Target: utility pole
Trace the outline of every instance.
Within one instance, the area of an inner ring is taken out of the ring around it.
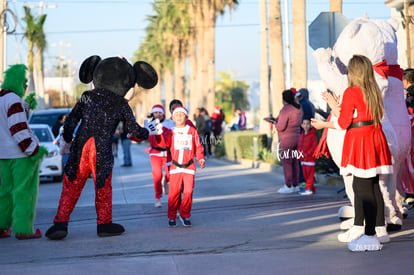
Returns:
[[[260,125],[259,129],[261,133],[265,133],[269,139],[271,136],[270,127],[269,123],[263,120],[264,118],[269,116],[270,112],[270,101],[269,78],[269,59],[268,36],[268,28],[267,9],[267,5],[266,0],[260,0],[259,4],[260,14],[260,29],[261,27],[260,36]]]
[[[55,4],[47,4],[41,1],[40,1],[38,5],[25,5],[28,7],[32,9],[37,8],[39,8],[39,12],[40,16],[43,15],[43,9],[46,8],[57,8],[57,5]]]
[[[0,25],[1,29],[0,38],[0,80],[1,83],[3,80],[3,73],[6,69],[6,63],[7,65],[6,58],[6,38],[7,40],[6,20],[7,0],[0,0],[0,8],[1,13],[0,20],[1,20]]]
[[[71,47],[71,44],[69,43],[65,43],[61,41],[58,43],[52,43],[51,45],[52,47],[59,46],[59,67],[60,87],[60,106],[63,107],[66,100],[65,101],[65,96],[63,84],[63,65],[64,65],[63,61],[65,60],[65,56],[63,54],[63,48],[66,47]]]

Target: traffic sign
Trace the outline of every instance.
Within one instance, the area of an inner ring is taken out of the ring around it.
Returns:
[[[342,13],[338,12],[321,12],[309,26],[308,28],[309,38],[309,45],[315,50],[319,48],[332,48],[340,34],[349,21]]]

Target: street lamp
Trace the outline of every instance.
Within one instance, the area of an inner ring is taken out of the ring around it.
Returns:
[[[57,5],[55,4],[47,4],[41,1],[40,1],[38,5],[23,5],[26,7],[31,8],[29,9],[39,8],[39,11],[40,15],[43,15],[43,9],[46,8],[57,8]]]
[[[63,86],[63,61],[65,58],[65,56],[63,56],[63,48],[66,47],[71,47],[71,43],[65,43],[61,41],[58,43],[52,43],[51,46],[54,47],[59,46],[59,68],[60,86],[60,105],[63,106],[65,98],[65,96]]]

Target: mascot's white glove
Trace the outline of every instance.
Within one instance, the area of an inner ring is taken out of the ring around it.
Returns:
[[[332,52],[331,48],[319,48],[313,52],[312,55],[315,59],[315,60],[318,64],[325,63],[330,63],[331,61]]]
[[[159,120],[160,119],[156,119],[149,122],[148,121],[144,121],[144,127],[149,131],[149,135],[161,135],[163,132],[162,128],[164,127],[162,125]]]

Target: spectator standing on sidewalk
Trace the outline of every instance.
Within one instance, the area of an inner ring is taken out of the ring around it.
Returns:
[[[280,159],[283,167],[285,182],[284,186],[278,190],[278,193],[286,194],[301,191],[298,185],[299,181],[299,161],[296,154],[300,135],[300,127],[302,119],[301,105],[295,101],[295,96],[292,90],[286,90],[282,92],[283,103],[284,105],[280,111],[275,127],[278,133],[279,139],[279,143],[278,156]]]
[[[314,118],[315,116],[315,107],[311,101],[309,99],[309,93],[308,89],[304,88],[301,88],[296,94],[295,96],[301,106],[303,117],[302,115],[302,119],[307,118]]]
[[[238,128],[238,130],[246,130],[247,128],[247,120],[245,112],[240,110],[241,109],[237,109],[236,111],[239,115]]]
[[[205,132],[206,124],[206,122],[204,117],[201,113],[201,108],[196,108],[194,112],[194,116],[195,126],[197,130],[201,141],[201,136],[202,138]]]
[[[221,135],[222,131],[222,125],[224,121],[225,117],[225,116],[220,106],[216,106],[211,117],[213,124],[212,128],[214,136],[215,136],[216,140],[218,140],[218,137]]]
[[[123,151],[123,159],[124,163],[120,166],[123,167],[130,167],[132,166],[131,151],[131,141],[128,137],[128,133],[125,131],[124,130],[124,122],[120,122],[119,129],[118,127],[121,143]]]
[[[55,138],[57,138],[59,134],[61,127],[63,127],[66,118],[66,114],[60,114],[58,118],[54,125],[53,124],[52,131],[53,133]]]
[[[210,157],[212,155],[211,146],[211,137],[213,122],[208,113],[206,109],[204,107],[200,109],[200,113],[203,118],[204,118],[205,124],[204,134],[202,135],[199,133],[202,140],[202,142],[204,149],[204,153],[206,157]]]

